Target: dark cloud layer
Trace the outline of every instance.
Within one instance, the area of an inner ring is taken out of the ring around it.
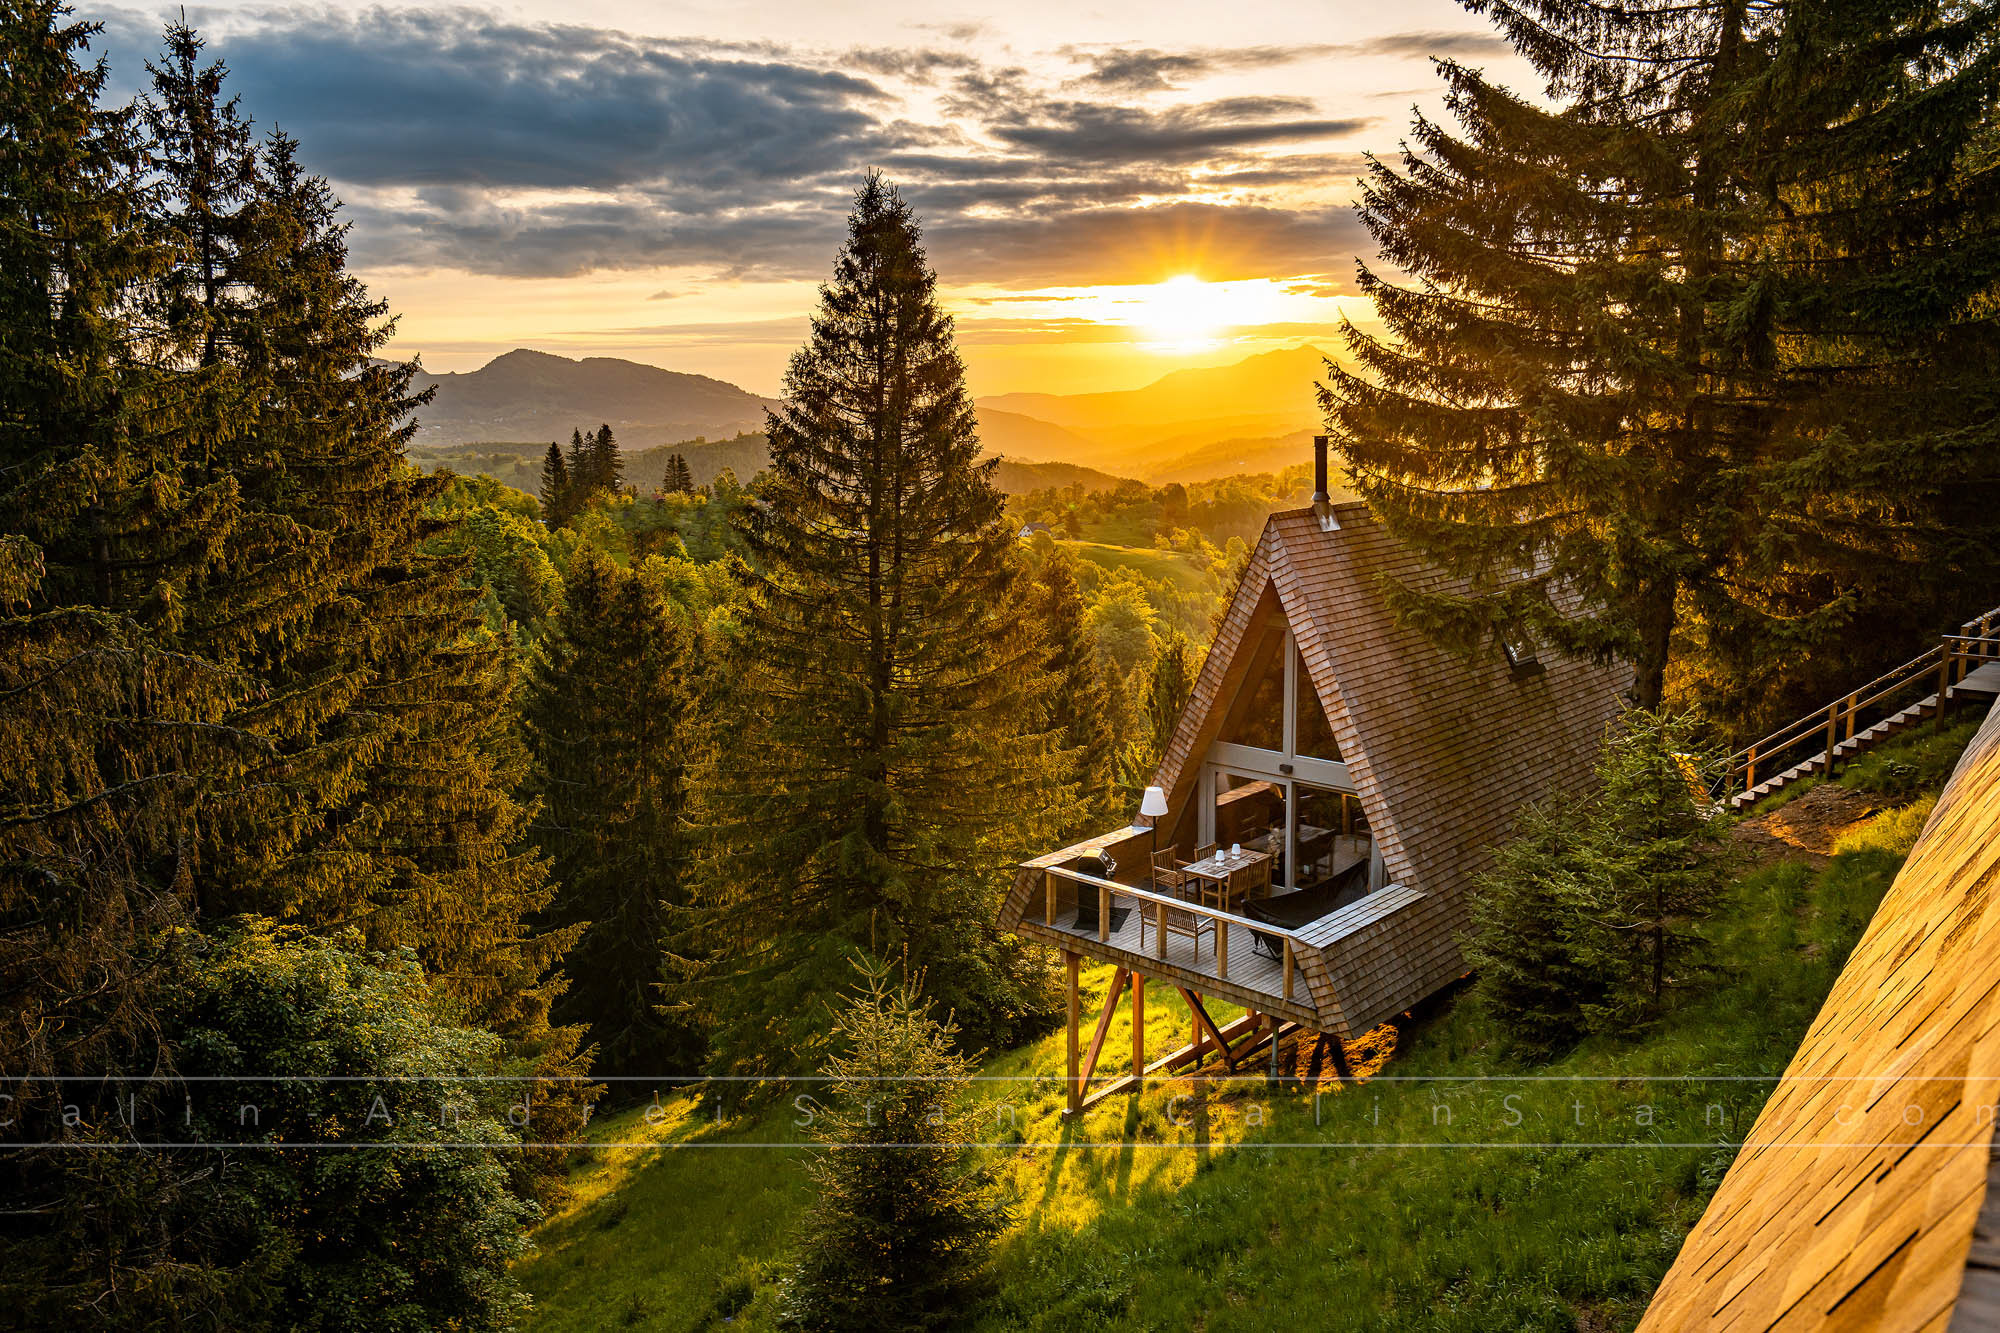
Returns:
[[[1217,71],[1280,64],[1351,47],[1250,48],[1172,52],[1139,47],[1066,53],[1085,71],[1057,88],[948,46],[864,47],[837,54],[793,50],[777,44],[655,40],[592,28],[525,24],[480,11],[372,11],[350,18],[277,10],[225,19],[211,47],[232,69],[231,87],[261,124],[283,126],[349,199],[358,260],[520,276],[560,276],[600,270],[687,264],[734,276],[809,277],[823,274],[857,177],[870,165],[888,169],[928,221],[933,256],[951,280],[1028,284],[1157,279],[1164,264],[1194,265],[1211,278],[1339,270],[1366,241],[1348,212],[1205,203],[1203,188],[1265,192],[1351,180],[1355,156],[1326,150],[1371,122],[1322,116],[1312,100],[1271,95],[1157,105],[1153,96]],[[152,19],[121,11],[108,18],[106,38],[121,85],[133,87],[158,34]],[[1362,44],[1381,54],[1476,53],[1494,40],[1475,33],[1410,33]],[[949,113],[944,124],[913,122],[903,95],[929,88]]]

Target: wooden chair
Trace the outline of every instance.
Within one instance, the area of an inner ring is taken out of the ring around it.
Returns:
[[[1216,854],[1218,850],[1218,844],[1213,841],[1196,846],[1193,858],[1193,862],[1200,862],[1208,859]]]
[[[1212,938],[1216,925],[1214,919],[1184,908],[1165,907],[1162,919],[1167,936],[1181,935],[1193,939],[1195,960],[1199,960],[1201,938],[1205,934],[1211,936],[1211,954],[1214,950]],[[1185,875],[1176,895],[1188,901],[1197,901],[1205,882],[1199,877]],[[1153,913],[1142,914],[1140,949],[1144,951],[1146,926]]]
[[[1152,887],[1155,892],[1170,893],[1181,888],[1188,877],[1180,868],[1181,864],[1177,858],[1177,847],[1154,852],[1151,859]]]

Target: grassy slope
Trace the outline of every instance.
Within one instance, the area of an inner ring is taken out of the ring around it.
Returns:
[[[1130,568],[1152,579],[1177,583],[1186,592],[1196,591],[1201,587],[1202,574],[1177,553],[1146,546],[1128,546],[1096,541],[1063,541],[1059,543],[1078,559],[1091,562],[1109,571]]]
[[[1821,872],[1783,863],[1746,874],[1715,931],[1719,984],[1639,1042],[1590,1044],[1547,1066],[1526,1069],[1502,1053],[1489,1019],[1462,995],[1405,1024],[1377,1078],[1321,1097],[1268,1091],[1256,1077],[1234,1085],[1167,1084],[1100,1106],[1076,1126],[1061,1121],[1061,1034],[988,1060],[976,1094],[992,1104],[1001,1170],[1017,1216],[997,1255],[998,1292],[973,1318],[986,1331],[1075,1327],[1265,1329],[1276,1310],[1311,1311],[1313,1326],[1362,1330],[1610,1329],[1631,1326],[1747,1129],[1774,1075],[1782,1069],[1900,863],[1900,846],[1875,847],[1863,836]],[[799,1147],[720,1146],[795,1142],[789,1106],[717,1126],[684,1097],[669,1097],[650,1128],[638,1110],[599,1122],[598,1135],[678,1145],[673,1149],[600,1149],[578,1170],[576,1198],[542,1227],[521,1276],[537,1301],[536,1329],[770,1327],[785,1240],[804,1195]],[[1148,1041],[1155,1054],[1185,1039],[1189,1020],[1177,996],[1163,986],[1149,993]],[[1114,1022],[1104,1063],[1114,1074],[1129,1043],[1128,1008]],[[1110,969],[1085,973],[1100,998]],[[1506,1095],[1524,1123],[1508,1125]],[[1168,1120],[1173,1096],[1187,1122]]]

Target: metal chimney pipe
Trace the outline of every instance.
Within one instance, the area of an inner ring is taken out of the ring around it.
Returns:
[[[1340,529],[1329,495],[1328,452],[1330,437],[1325,435],[1314,436],[1315,476],[1315,492],[1312,498],[1311,508],[1323,532],[1333,532]]]

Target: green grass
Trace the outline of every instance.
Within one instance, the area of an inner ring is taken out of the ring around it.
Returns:
[[[1065,540],[1060,543],[1078,559],[1088,561],[1108,571],[1131,569],[1151,579],[1170,581],[1187,594],[1201,590],[1204,575],[1178,553],[1149,547],[1127,546],[1098,542]]]
[[[1903,800],[1926,791],[1939,791],[1981,723],[1977,713],[1942,727],[1926,725],[1891,740],[1863,754],[1842,769],[1836,780],[1849,788]]]
[[[1509,1058],[1489,1017],[1464,994],[1407,1023],[1378,1078],[1318,1097],[1266,1088],[1259,1077],[1201,1088],[1184,1080],[1104,1104],[1075,1124],[1061,1120],[1061,1034],[988,1060],[974,1094],[989,1104],[996,1156],[1016,1220],[996,1253],[997,1294],[969,1320],[985,1331],[1091,1327],[1265,1329],[1276,1310],[1312,1311],[1315,1326],[1359,1330],[1611,1329],[1632,1325],[1771,1086],[1761,1078],[1780,1073],[1901,861],[1896,852],[1874,847],[1839,855],[1821,872],[1788,862],[1745,875],[1714,931],[1719,982],[1638,1041],[1588,1044],[1548,1066],[1526,1067]],[[771,1328],[785,1245],[805,1196],[800,1149],[798,1135],[789,1103],[722,1123],[686,1097],[667,1097],[651,1125],[637,1109],[598,1122],[599,1137],[661,1146],[596,1150],[576,1175],[574,1199],[542,1227],[521,1276],[537,1301],[536,1330]],[[1155,1054],[1185,1039],[1188,1014],[1170,988],[1149,992],[1148,1039]],[[1130,1047],[1126,1008],[1107,1041],[1107,1069]],[[1086,973],[1094,1013],[1110,978],[1107,967]]]

